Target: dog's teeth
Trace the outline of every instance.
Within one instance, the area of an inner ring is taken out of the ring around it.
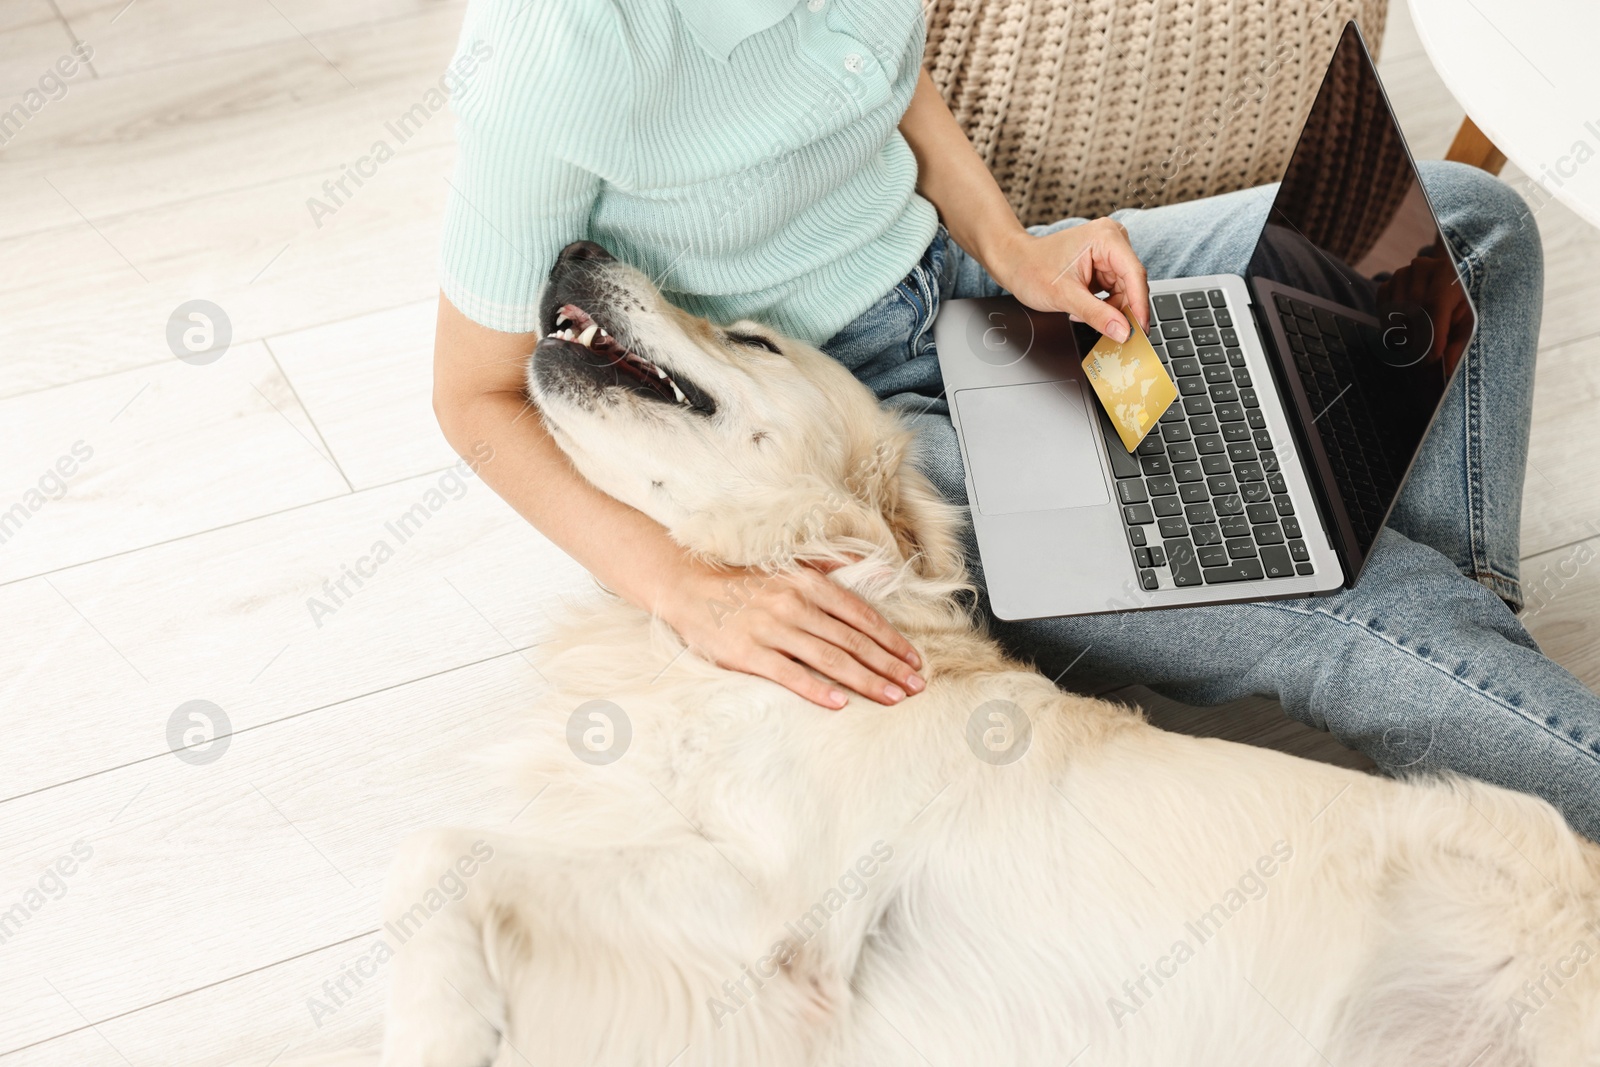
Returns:
[[[605,329],[601,328],[599,331],[599,336],[603,338],[608,338],[609,336]]]
[[[577,338],[577,342],[587,347],[590,346],[598,330],[596,325],[590,323]]]
[[[564,314],[559,314],[554,324],[558,329],[562,326],[570,321]]]
[[[561,336],[565,341],[573,341],[575,337],[573,330],[570,328],[564,330]]]
[[[688,403],[687,398],[680,388],[678,387],[676,383],[669,380],[671,386],[677,400],[681,403]]]
[[[660,366],[656,366],[653,368],[659,379],[667,379],[667,374]],[[675,384],[674,387],[676,389]]]

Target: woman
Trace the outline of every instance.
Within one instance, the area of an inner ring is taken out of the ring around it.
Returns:
[[[487,57],[455,96],[462,147],[445,226],[434,404],[445,435],[463,455],[493,450],[480,475],[516,509],[617,593],[663,617],[694,649],[723,666],[764,676],[829,709],[844,706],[846,689],[891,705],[922,689],[917,652],[864,602],[814,572],[761,583],[743,611],[715,618],[706,608],[735,574],[689,559],[652,520],[594,489],[574,471],[527,408],[522,365],[537,338],[539,288],[560,247],[589,238],[651,274],[675,303],[719,322],[750,316],[822,347],[918,425],[923,466],[947,497],[965,503],[960,459],[941,394],[930,326],[941,300],[1009,291],[1034,309],[1070,312],[1120,340],[1127,327],[1112,305],[1130,304],[1147,326],[1147,268],[1162,277],[1242,272],[1270,201],[1270,189],[1025,231],[920,66],[924,28],[917,0],[478,0],[469,11],[460,50]],[[1600,699],[1542,654],[1517,621],[1520,500],[1543,280],[1538,234],[1516,195],[1477,170],[1437,164],[1423,174],[1480,314],[1478,334],[1357,588],[1327,598],[995,624],[1004,641],[1052,675],[1143,683],[1190,703],[1218,703],[1253,693],[1275,695],[1292,715],[1360,748],[1386,769],[1451,769],[1547,796],[1589,837],[1600,836]]]

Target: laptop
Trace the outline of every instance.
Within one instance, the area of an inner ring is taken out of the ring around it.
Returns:
[[[1130,455],[1087,383],[1081,361],[1100,335],[1065,315],[1032,312],[1010,297],[946,302],[935,324],[939,360],[965,464],[972,517],[992,609],[1006,620],[1328,594],[1354,584],[1400,490],[1476,325],[1470,300],[1357,26],[1350,21],[1342,35],[1244,274],[1152,280],[1149,337],[1180,394]]]

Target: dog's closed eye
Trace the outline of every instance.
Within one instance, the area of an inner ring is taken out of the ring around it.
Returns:
[[[759,335],[747,333],[727,332],[725,336],[734,343],[749,347],[761,348],[775,354],[781,354],[780,350],[775,343]]]

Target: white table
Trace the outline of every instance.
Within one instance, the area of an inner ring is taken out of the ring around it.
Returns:
[[[1592,224],[1600,228],[1600,36],[1600,0],[1409,0],[1414,23],[1432,64],[1469,117],[1449,155],[1497,171],[1496,148],[1530,177],[1527,183],[1513,183],[1535,209],[1554,196]],[[1474,140],[1473,124],[1492,145]]]

